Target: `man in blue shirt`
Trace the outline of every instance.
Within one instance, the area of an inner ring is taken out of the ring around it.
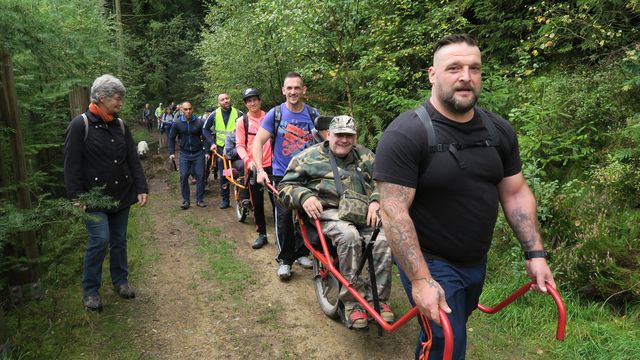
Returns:
[[[257,174],[258,183],[266,184],[269,180],[269,176],[261,166],[263,157],[262,150],[265,143],[271,139],[273,152],[272,162],[273,182],[276,187],[282,178],[292,157],[314,143],[312,132],[314,128],[314,119],[318,114],[317,110],[302,102],[307,89],[300,74],[291,71],[285,77],[282,92],[286,99],[285,103],[278,105],[267,113],[255,138],[252,147],[252,153]],[[312,262],[307,258],[308,252],[301,238],[294,233],[291,210],[277,202],[275,211],[276,227],[276,258],[279,262],[278,275],[282,281],[291,278],[291,266],[295,262],[306,268],[311,268]]]
[[[178,134],[180,138],[180,158],[179,162],[180,174],[180,187],[183,200],[180,208],[187,210],[190,206],[190,199],[189,176],[193,176],[196,180],[196,198],[198,207],[207,207],[203,200],[204,194],[204,155],[202,137],[203,125],[203,121],[198,119],[193,113],[192,103],[184,102],[181,106],[181,110],[182,114],[178,116],[170,130],[169,135],[168,147],[171,161],[175,160],[175,139]]]

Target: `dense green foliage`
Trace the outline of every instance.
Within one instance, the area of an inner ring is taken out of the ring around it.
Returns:
[[[138,115],[144,103],[188,99],[201,97],[201,78],[199,61],[189,52],[198,40],[202,10],[200,2],[184,4],[179,1],[134,1],[123,4],[124,47],[118,48],[115,15],[112,8],[105,6],[103,2],[74,0],[64,2],[49,0],[22,1],[18,0],[0,0],[0,48],[11,56],[16,85],[21,125],[27,158],[29,188],[35,201],[33,211],[19,211],[14,207],[17,185],[12,175],[8,136],[9,132],[2,120],[0,131],[0,150],[3,155],[1,174],[6,187],[0,189],[3,198],[0,202],[0,251],[10,242],[15,244],[18,257],[4,255],[0,261],[0,291],[6,290],[5,271],[24,266],[17,234],[27,230],[37,231],[45,273],[54,259],[71,246],[82,240],[78,232],[67,229],[75,225],[60,220],[71,217],[80,218],[64,201],[59,200],[65,193],[62,178],[62,145],[64,134],[70,115],[68,96],[74,86],[90,87],[93,80],[101,74],[110,73],[122,79],[128,90],[122,115],[126,120]]]
[[[154,109],[160,101],[166,104],[189,100],[199,105],[202,100],[202,92],[203,78],[200,61],[193,53],[193,48],[200,38],[200,27],[204,15],[201,1],[189,1],[134,0],[122,2],[123,25],[127,40],[123,49],[130,62],[123,74],[124,81],[137,89],[136,95],[128,97],[132,112],[139,116],[142,108],[147,101]]]
[[[15,209],[15,196],[17,185],[10,169],[9,132],[3,119],[0,134],[0,147],[5,161],[1,170],[3,179],[9,186],[0,190],[0,250],[4,254],[0,259],[0,293],[6,294],[7,284],[6,272],[23,269],[26,263],[18,240],[20,232],[28,230],[36,232],[41,253],[40,265],[43,270],[43,280],[49,285],[63,283],[79,272],[79,262],[74,263],[74,267],[59,266],[59,260],[72,253],[83,241],[76,221],[71,222],[67,219],[81,219],[81,213],[60,197],[64,192],[61,170],[62,166],[61,149],[64,131],[69,120],[68,92],[74,85],[90,83],[97,75],[113,71],[118,52],[113,45],[113,30],[110,22],[104,20],[104,11],[96,4],[79,0],[64,2],[44,0],[29,1],[1,0],[0,5],[0,42],[2,49],[11,55],[18,99],[21,125],[27,159],[28,185],[33,197],[33,209],[29,211]],[[15,245],[12,251],[4,252],[10,243]]]

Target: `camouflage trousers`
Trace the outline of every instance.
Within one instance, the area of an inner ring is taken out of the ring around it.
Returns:
[[[337,251],[339,259],[339,270],[346,280],[351,282],[356,290],[369,301],[373,301],[370,280],[362,274],[368,274],[366,265],[360,276],[354,278],[364,251],[363,245],[367,245],[374,228],[363,228],[359,229],[351,223],[338,220],[338,209],[328,209],[322,212],[321,219],[322,229],[327,239],[331,239]],[[377,288],[380,301],[385,302],[389,299],[391,289],[392,257],[383,229],[381,229],[375,241],[372,252],[373,256]],[[355,299],[348,291],[346,287],[342,287],[338,298],[345,304],[345,309],[351,309],[356,303]]]

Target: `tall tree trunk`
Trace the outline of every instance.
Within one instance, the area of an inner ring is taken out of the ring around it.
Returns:
[[[0,185],[0,189],[3,189],[9,185],[8,173],[7,172],[4,154],[4,147],[2,144],[4,144],[6,140],[4,136],[0,136]],[[8,191],[0,190],[0,196],[5,199],[9,199]],[[4,118],[0,123],[2,126],[6,126],[4,120]]]
[[[348,103],[348,114],[353,117],[354,115],[353,110],[352,93],[350,75],[350,65],[348,61],[345,61],[343,65],[344,72],[344,76],[343,80],[345,84],[345,92],[347,97]]]
[[[121,56],[118,56],[118,76],[120,77],[122,76],[124,51],[123,26],[122,21],[122,17],[121,4],[120,0],[114,0],[115,4],[116,20],[116,32],[118,48]]]
[[[17,193],[18,203],[18,207],[22,209],[31,209],[31,203],[30,192],[26,185],[27,175],[27,170],[22,133],[20,125],[16,91],[12,68],[11,58],[9,54],[4,52],[4,50],[0,50],[0,54],[2,62],[0,76],[1,76],[0,97],[0,112],[7,125],[12,131],[10,135],[10,139],[13,163],[13,171],[18,188]],[[30,282],[35,283],[39,277],[39,269],[37,265],[37,261],[39,254],[34,231],[27,231],[22,234],[22,240],[24,249],[27,257],[30,261]]]
[[[0,358],[5,358],[5,356],[8,356],[8,349],[4,345],[8,346],[7,344],[7,340],[8,336],[7,329],[2,302],[0,302]]]

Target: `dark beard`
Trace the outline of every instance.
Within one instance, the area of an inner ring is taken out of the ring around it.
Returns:
[[[454,112],[461,114],[465,113],[472,109],[475,105],[478,98],[475,94],[473,100],[469,103],[464,104],[459,102],[454,96],[455,92],[454,92],[449,96],[447,96],[442,99],[443,104],[448,108]]]

